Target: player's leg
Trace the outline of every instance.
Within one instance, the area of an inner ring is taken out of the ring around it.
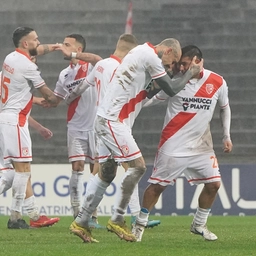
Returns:
[[[99,173],[94,176],[91,176],[90,180],[90,184],[86,190],[86,192],[83,203],[82,207],[77,217],[70,227],[70,232],[78,236],[85,242],[98,242],[92,236],[89,226],[90,219],[92,214],[98,206],[101,201],[106,190],[114,178],[116,174],[117,165],[113,159],[109,159],[109,160],[105,162],[100,165]]]
[[[12,198],[11,213],[10,218],[8,222],[7,227],[11,229],[26,229],[30,227],[22,218],[22,208],[25,197],[27,182],[30,176],[31,172],[30,167],[30,163],[32,159],[31,140],[28,128],[28,123],[21,127],[17,125],[11,125],[2,123],[0,128],[1,150],[1,155],[3,156],[4,162],[3,161],[4,166],[9,166],[11,163],[15,170],[12,186]]]
[[[15,171],[11,165],[9,168],[0,168],[0,172],[2,169],[2,175],[0,179],[0,195],[4,193],[12,187],[13,179],[14,179]]]
[[[111,159],[108,160],[108,156],[110,156],[110,152],[106,146],[102,142],[97,139],[98,147],[97,145],[98,159],[101,159],[102,163],[94,165],[94,171],[96,174],[91,176],[86,188],[86,192],[80,212],[77,217],[71,225],[70,228],[70,232],[78,236],[85,242],[95,242],[95,240],[92,236],[89,225],[92,213],[93,213],[100,203],[107,188],[114,178],[116,173],[116,163]],[[104,157],[107,156],[107,158]]]
[[[192,223],[191,226],[191,232],[197,234],[201,235],[207,240],[208,240],[212,241],[217,240],[217,236],[213,233],[209,231],[206,225],[208,217],[215,199],[218,190],[220,186],[220,181],[215,181],[217,182],[206,183],[203,188],[198,200],[198,207]]]
[[[191,233],[202,235],[206,240],[212,241],[217,240],[217,236],[213,232],[209,231],[206,225],[209,214],[212,206],[216,197],[218,190],[220,186],[220,180],[221,178],[215,155],[210,154],[200,155],[202,156],[191,157],[190,164],[190,171],[186,171],[185,174],[188,180],[192,185],[196,184],[205,183],[203,188],[198,199],[198,207],[191,226]],[[201,182],[192,181],[193,180],[198,180]]]
[[[136,224],[132,231],[135,235],[138,242],[142,240],[143,233],[148,221],[148,219],[150,212],[158,201],[159,197],[168,185],[173,185],[175,179],[181,175],[184,169],[184,160],[167,155],[159,151],[156,156],[154,164],[153,171],[148,181],[151,184],[145,189],[143,197],[142,206],[140,213],[136,221]]]
[[[104,227],[99,224],[98,222],[97,207],[92,214],[91,219],[90,218],[89,224],[90,228],[94,228],[98,229],[105,228],[105,225]],[[99,171],[100,165],[98,161],[97,160],[93,163],[95,164],[90,164],[90,166],[91,176],[95,176]],[[91,180],[90,178],[87,184],[87,187],[91,186],[90,185],[90,180]],[[86,190],[87,192],[87,189]]]
[[[107,229],[115,233],[120,237],[128,241],[136,241],[135,237],[127,227],[126,227],[124,219],[124,214],[126,210],[132,194],[136,186],[144,174],[146,170],[145,164],[144,160],[142,156],[135,159],[127,161],[128,167],[127,171],[125,173],[117,192],[116,201],[113,214],[110,221],[108,222]],[[131,142],[129,146],[132,152],[140,152],[131,149],[135,148],[135,143],[134,148]]]
[[[81,201],[84,188],[83,184],[84,162],[83,160],[79,160],[77,161],[73,161],[72,164],[72,173],[69,181],[70,199],[71,206],[73,211],[73,215],[74,219],[76,218],[80,210]]]
[[[15,169],[15,173],[12,186],[12,197],[11,214],[7,226],[10,229],[25,229],[29,228],[29,226],[22,218],[22,208],[25,197],[26,189],[28,180],[29,180],[31,172],[30,171],[30,162],[13,162],[13,165]]]
[[[51,218],[50,218],[44,215],[40,215],[33,191],[31,182],[31,178],[29,178],[27,185],[26,192],[26,196],[24,200],[24,204],[23,208],[25,212],[26,212],[30,219],[30,226],[34,228],[48,227],[53,225],[59,221],[61,219],[57,217]]]
[[[83,181],[84,165],[86,157],[86,152],[88,147],[87,144],[88,143],[86,137],[84,139],[84,135],[83,132],[75,131],[68,129],[67,136],[67,140],[68,152],[69,162],[71,163],[72,167],[71,176],[69,181],[70,201],[73,213],[73,217],[76,218],[80,210],[81,205],[82,195],[84,190]]]
[[[113,214],[107,225],[107,229],[113,232],[123,239],[129,241],[136,241],[135,237],[127,227],[124,220],[124,214],[126,211],[130,198],[135,186],[139,181],[146,169],[144,160],[138,147],[131,133],[131,129],[126,125],[120,122],[110,121],[98,116],[95,122],[95,130],[97,135],[109,150],[112,154],[113,158],[118,162],[128,162],[128,168],[124,175],[124,176],[119,187],[118,186],[116,201]]]
[[[134,190],[132,194],[128,205],[131,213],[131,225],[132,227],[134,223],[135,225],[136,218],[138,215],[140,211],[140,202],[139,197],[138,184],[137,184],[134,189]],[[127,170],[129,166],[128,165],[126,162],[123,162],[122,165],[125,171]]]
[[[84,136],[83,137],[85,140],[83,144],[83,151],[85,155],[85,162],[88,163],[89,163],[91,176],[92,175],[94,175],[98,173],[99,165],[100,164],[95,162],[96,154],[96,148],[95,135],[94,130],[90,130],[92,131],[83,132]],[[98,223],[97,211],[97,207],[94,212],[92,214],[91,218],[89,222],[89,227],[92,228],[106,228],[102,226]],[[87,184],[89,187],[90,180],[90,178]]]
[[[133,227],[134,226],[136,222],[136,218],[138,217],[141,207],[140,206],[139,191],[139,187],[137,183],[132,194],[128,205],[131,213],[131,227]],[[160,224],[160,220],[148,220],[147,225],[146,227],[151,228]],[[125,162],[121,164],[125,170],[125,172],[128,168],[129,167],[127,163]]]

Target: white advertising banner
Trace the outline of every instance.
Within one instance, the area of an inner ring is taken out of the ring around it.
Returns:
[[[37,204],[39,208],[41,214],[61,216],[62,215],[72,215],[70,203],[69,190],[69,179],[71,175],[71,164],[32,164],[32,177],[32,184]],[[103,199],[98,209],[98,215],[111,215],[113,208],[115,200],[115,196],[117,188],[117,184],[121,179],[124,173],[124,169],[122,167],[118,167],[117,176],[111,184],[107,189]],[[1,196],[0,194],[0,215],[10,215],[10,210],[12,195],[11,197],[12,192],[11,189]],[[89,165],[85,165],[84,176],[84,187],[85,189],[90,176]]]

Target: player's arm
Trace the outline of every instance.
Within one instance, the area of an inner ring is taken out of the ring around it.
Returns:
[[[83,52],[77,53],[72,52],[70,56],[71,57],[72,55],[77,59],[85,61],[91,63],[94,67],[95,65],[98,61],[102,59],[100,56],[92,53]]]
[[[159,92],[151,98],[147,98],[143,100],[143,107],[146,107],[153,106],[166,101],[167,97],[168,98],[170,97],[163,91],[161,91]]]
[[[44,55],[51,52],[56,50],[56,49],[60,47],[61,44],[57,44],[59,43],[55,44],[43,44],[38,46],[37,49],[37,55]]]
[[[29,125],[33,128],[45,139],[50,139],[53,135],[53,133],[47,128],[43,126],[39,123],[33,118],[30,116],[29,115],[28,121]]]
[[[91,86],[85,79],[81,84],[76,86],[73,90],[65,99],[65,101],[68,105],[78,97],[84,92]]]
[[[81,60],[87,62],[91,63],[94,66],[98,61],[102,59],[100,56],[92,53],[82,52],[78,53],[74,52],[72,52],[64,46],[60,44],[59,45],[56,49],[57,50],[61,50],[66,59],[71,59],[73,58]]]
[[[231,116],[231,110],[229,104],[222,108],[220,110],[220,117],[223,130],[223,148],[224,152],[228,153],[232,151],[233,144],[232,143],[230,135]]]
[[[171,97],[173,97],[175,95],[184,88],[188,81],[189,80],[194,76],[200,73],[201,70],[203,66],[203,60],[202,60],[198,63],[196,63],[196,59],[198,61],[196,57],[194,57],[189,68],[184,75],[176,79],[172,79],[169,73],[159,78],[155,79],[155,80],[158,85],[165,93]]]
[[[72,91],[65,99],[65,101],[68,105],[69,104],[78,97],[84,92],[91,86],[94,86],[95,74],[95,68],[96,68],[95,66],[91,72],[90,72],[88,76],[86,76],[82,83],[78,84]]]
[[[61,98],[56,96],[50,88],[45,84],[44,85],[38,88],[38,89],[42,95],[46,102],[49,106],[44,106],[47,107],[55,107],[59,104],[62,99]]]

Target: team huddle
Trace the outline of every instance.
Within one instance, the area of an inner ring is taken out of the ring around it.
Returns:
[[[69,184],[71,205],[74,219],[68,230],[87,243],[98,242],[92,234],[92,229],[101,227],[97,220],[97,210],[106,190],[115,177],[118,165],[122,165],[125,171],[119,186],[113,213],[107,224],[107,229],[126,241],[141,242],[146,227],[152,227],[161,223],[157,220],[150,220],[149,215],[161,194],[168,185],[174,185],[177,178],[184,174],[191,185],[205,184],[198,199],[198,207],[189,231],[211,241],[217,240],[217,236],[206,227],[207,219],[221,183],[221,177],[216,156],[214,152],[210,128],[210,123],[215,107],[219,104],[223,135],[223,151],[229,153],[232,149],[232,142],[230,136],[230,125],[231,115],[226,81],[219,75],[203,67],[203,58],[201,50],[197,46],[189,45],[181,48],[179,41],[173,38],[168,38],[156,45],[146,43],[139,45],[135,36],[128,34],[121,35],[117,42],[115,51],[109,58],[103,59],[98,55],[85,52],[86,44],[84,38],[78,34],[72,34],[65,37],[62,44],[41,45],[34,29],[26,27],[18,27],[13,34],[13,40],[15,51],[7,55],[2,66],[1,82],[0,121],[0,170],[2,174],[0,181],[0,195],[12,187],[11,215],[6,227],[13,229],[26,229],[32,227],[44,227],[54,225],[59,219],[39,215],[30,181],[32,154],[29,125],[37,129],[44,138],[49,139],[53,133],[30,117],[32,105],[37,104],[45,108],[55,107],[63,100],[68,104],[67,121],[67,137],[68,157],[72,167],[72,171]],[[163,128],[148,186],[145,191],[140,205],[137,185],[147,169],[141,152],[132,134],[132,127],[142,107],[149,107],[167,100],[168,102]],[[61,51],[65,59],[70,61],[69,66],[61,71],[54,90],[48,89],[33,58],[53,51]],[[84,163],[90,163],[91,176],[82,199]],[[126,223],[124,216],[129,205],[132,216],[131,230]],[[22,218],[22,206],[30,217],[30,226]],[[31,88],[35,88],[41,93],[42,98],[34,97],[31,92]]]

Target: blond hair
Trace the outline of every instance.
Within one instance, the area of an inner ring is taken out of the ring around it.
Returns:
[[[121,51],[130,51],[130,50],[138,45],[138,42],[135,36],[131,34],[122,34],[119,38],[119,39],[117,43],[116,49],[120,50]]]
[[[175,57],[178,58],[179,58],[181,52],[181,48],[180,43],[177,39],[173,38],[166,38],[168,39],[164,39],[159,45],[168,46],[166,47],[171,47],[173,51]]]

